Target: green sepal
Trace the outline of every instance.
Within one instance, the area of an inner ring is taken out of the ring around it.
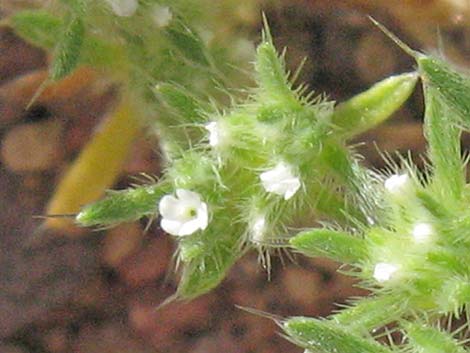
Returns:
[[[342,134],[345,138],[351,138],[375,127],[391,116],[409,97],[413,91],[418,77],[416,73],[407,73],[387,78],[380,82],[375,84],[367,90],[340,104],[335,110],[332,117],[332,122]]]
[[[75,219],[77,224],[84,227],[96,226],[100,226],[104,227],[118,225],[116,224],[137,220],[145,216],[156,216],[158,211],[158,200],[168,192],[168,186],[163,183],[146,186],[141,186],[121,191],[110,191],[105,198],[89,205],[85,206],[78,214]]]
[[[211,247],[211,249],[204,249],[204,244],[199,244],[199,247],[192,245],[191,249],[185,249],[192,251],[192,254],[186,254],[186,256],[190,255],[194,257],[190,262],[184,265],[182,275],[177,292],[177,298],[184,300],[189,300],[195,298],[208,292],[217,286],[225,277],[228,271],[236,261],[242,254],[242,251],[237,249],[238,240],[237,237],[232,237],[232,240],[220,242],[216,245]]]
[[[401,325],[405,328],[406,334],[409,340],[409,345],[414,348],[417,352],[434,353],[463,353],[468,352],[460,346],[457,341],[453,339],[451,334],[445,332],[429,326],[429,324],[423,324],[407,322]]]
[[[327,257],[336,261],[352,264],[358,263],[364,260],[367,256],[366,243],[361,239],[344,232],[325,229],[317,229],[308,231],[302,232],[290,239],[290,244],[297,250],[308,256],[315,257]]]
[[[327,320],[321,320],[304,317],[293,317],[286,320],[282,323],[282,327],[288,336],[288,338],[298,345],[313,352],[324,353],[391,353],[392,351],[376,342],[372,338],[368,339],[352,333],[347,329]]]

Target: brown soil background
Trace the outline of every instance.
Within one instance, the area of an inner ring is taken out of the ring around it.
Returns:
[[[32,216],[43,214],[45,205],[62,173],[86,143],[98,122],[112,104],[116,89],[112,84],[91,77],[83,69],[57,89],[45,95],[27,112],[23,108],[46,73],[47,59],[45,53],[24,43],[8,28],[0,28],[0,353],[148,353],[152,352],[231,353],[270,353],[303,351],[281,338],[277,327],[267,319],[241,311],[235,304],[282,315],[327,316],[350,296],[364,294],[349,279],[334,272],[339,265],[320,259],[313,260],[298,257],[296,263],[275,259],[271,278],[258,266],[256,253],[249,254],[233,268],[221,286],[209,294],[189,303],[173,303],[156,312],[155,307],[175,291],[175,280],[166,275],[171,271],[172,240],[153,225],[147,233],[143,233],[144,223],[125,224],[111,230],[88,232],[77,238],[59,236],[33,247],[25,247],[42,222]],[[306,56],[308,60],[300,80],[308,83],[316,92],[327,92],[332,99],[342,101],[389,75],[413,70],[413,62],[366,19],[371,14],[414,48],[436,51],[438,26],[445,46],[441,50],[448,58],[463,66],[470,62],[470,9],[466,1],[443,1],[292,0],[266,9],[278,48],[288,46],[288,65],[293,68]],[[365,163],[380,168],[384,164],[376,150],[411,152],[418,162],[425,147],[421,129],[422,98],[419,89],[391,121],[358,139],[358,150],[366,156]],[[156,141],[142,137],[136,142],[116,188],[124,188],[140,172],[159,173],[159,158],[154,149]],[[15,5],[15,0],[4,0],[0,5],[0,16],[5,16]]]

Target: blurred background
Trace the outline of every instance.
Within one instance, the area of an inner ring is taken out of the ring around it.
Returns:
[[[174,292],[176,282],[172,275],[173,242],[154,222],[145,233],[146,222],[125,224],[109,230],[81,231],[79,235],[58,234],[32,246],[25,246],[39,230],[43,220],[33,217],[44,214],[45,206],[61,176],[90,138],[95,128],[115,101],[118,88],[114,83],[101,78],[88,69],[80,68],[68,78],[52,86],[26,111],[25,106],[47,74],[48,54],[24,42],[8,26],[0,26],[0,353],[149,353],[153,352],[228,353],[271,353],[302,352],[279,335],[276,326],[269,320],[238,309],[236,304],[280,315],[325,316],[345,303],[348,297],[365,294],[349,279],[335,272],[339,264],[323,260],[274,258],[271,277],[258,265],[257,253],[249,253],[232,269],[223,284],[209,294],[188,303],[175,302],[156,311],[157,306]],[[391,30],[412,47],[442,56],[466,69],[470,62],[470,1],[464,0],[284,0],[273,3],[267,1],[254,8],[256,12],[238,13],[256,43],[259,39],[261,26],[260,9],[267,13],[277,48],[287,47],[287,64],[293,70],[307,57],[299,82],[305,82],[318,93],[325,92],[332,100],[343,101],[387,76],[414,70],[414,62],[372,24],[367,16],[372,16]],[[366,156],[364,163],[377,168],[385,167],[378,151],[409,151],[418,164],[425,149],[421,126],[423,108],[421,91],[417,91],[392,119],[382,126],[361,136],[357,141],[357,150]],[[157,176],[161,166],[155,138],[141,135],[133,145],[115,188],[125,188],[142,172]],[[29,6],[29,1],[0,0],[0,21],[17,10]]]

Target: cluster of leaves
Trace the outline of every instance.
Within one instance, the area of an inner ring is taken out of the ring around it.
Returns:
[[[52,52],[52,60],[48,82],[60,80],[69,74],[79,65],[91,65],[123,85],[123,95],[128,95],[141,106],[140,113],[147,116],[140,118],[146,122],[155,124],[154,114],[158,109],[151,88],[159,82],[172,82],[190,90],[193,94],[217,96],[219,92],[214,89],[214,83],[230,79],[231,75],[238,74],[231,63],[245,54],[245,59],[251,55],[249,48],[243,51],[243,23],[235,17],[230,20],[231,26],[242,28],[234,39],[234,33],[227,30],[220,34],[211,30],[222,17],[226,18],[226,12],[236,10],[243,6],[234,1],[226,1],[223,6],[213,7],[210,2],[185,0],[170,1],[164,0],[105,0],[101,1],[83,0],[59,0],[51,1],[37,9],[20,11],[7,20],[18,34],[33,44]],[[220,43],[229,39],[235,45],[231,48],[227,49]],[[166,126],[163,122],[158,129],[163,130]],[[227,64],[215,67],[215,62]]]
[[[294,248],[310,256],[325,256],[348,264],[350,271],[345,272],[360,279],[361,285],[372,293],[369,297],[356,300],[347,308],[323,320],[301,317],[290,318],[279,322],[290,339],[309,351],[354,353],[363,352],[465,352],[469,298],[468,213],[467,207],[469,197],[465,174],[467,161],[461,155],[460,136],[463,130],[468,130],[470,87],[470,79],[452,68],[442,60],[410,50],[394,38],[416,60],[423,85],[425,100],[424,132],[428,143],[428,167],[420,174],[410,162],[405,162],[400,173],[387,179],[372,192],[381,195],[380,207],[368,216],[372,220],[367,226],[345,231],[326,229],[316,229],[298,234],[290,240]],[[374,332],[385,325],[389,325],[388,335],[397,330],[403,336],[402,344],[392,344],[388,347],[380,345],[374,340]],[[452,330],[451,320],[465,314],[467,320]],[[448,325],[441,325],[447,319]]]
[[[368,297],[354,300],[347,308],[324,319],[294,317],[277,320],[287,337],[309,352],[333,353],[396,352],[467,352],[460,334],[467,329],[466,323],[454,332],[440,325],[442,318],[458,317],[466,312],[470,297],[469,212],[465,209],[470,197],[465,176],[466,160],[461,156],[460,137],[462,131],[470,128],[470,79],[439,59],[405,48],[416,60],[419,72],[390,77],[338,106],[323,97],[306,94],[304,87],[295,87],[285,70],[283,56],[277,54],[266,26],[261,44],[257,48],[255,62],[256,87],[249,90],[242,100],[233,99],[232,105],[222,111],[193,92],[192,87],[164,80],[154,88],[154,100],[164,107],[159,124],[163,139],[162,148],[168,157],[166,169],[158,182],[110,194],[102,200],[83,208],[75,219],[81,226],[109,226],[143,217],[162,217],[162,227],[174,235],[178,245],[177,258],[183,273],[176,296],[180,299],[190,299],[203,294],[218,285],[234,262],[250,248],[257,248],[262,254],[274,247],[290,247],[308,256],[324,256],[345,264],[344,272],[360,279],[361,285],[372,292]],[[413,90],[418,76],[423,83],[425,100],[424,130],[428,145],[426,170],[420,171],[404,158],[402,165],[393,167],[389,176],[364,168],[347,143],[348,139],[380,123],[400,107]],[[184,36],[185,30],[174,31],[170,28],[161,33],[168,45],[179,50],[178,56],[173,50],[150,52],[133,62],[127,53],[125,63],[141,68],[141,79],[153,81],[152,70],[143,59],[151,57],[154,62],[175,62],[176,75],[196,75],[201,66],[216,76],[213,59],[193,35]],[[102,4],[63,0],[73,11],[62,32],[70,41],[61,40],[57,50],[68,55],[56,56],[51,77],[57,79],[69,72],[62,63],[72,63],[80,46],[85,59],[87,43],[94,36],[83,36],[85,28],[111,28],[116,20],[104,20],[95,13]],[[124,47],[117,45],[104,50],[105,54],[126,50],[139,53],[134,44],[147,40],[146,27],[135,27],[135,22],[126,19],[120,27],[128,41]],[[404,337],[400,342],[386,346],[378,342],[378,329],[388,324],[387,333],[397,331]],[[199,64],[180,68],[181,58]],[[266,266],[270,256],[263,256]]]

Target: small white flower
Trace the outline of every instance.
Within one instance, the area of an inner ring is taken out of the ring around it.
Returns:
[[[251,240],[254,242],[258,243],[263,241],[266,225],[265,217],[263,216],[257,216],[254,220],[250,228]]]
[[[265,190],[268,192],[274,193],[283,196],[285,200],[290,199],[297,191],[300,187],[301,183],[299,178],[293,175],[292,170],[290,166],[282,162],[281,162],[276,165],[276,167],[261,174],[260,175],[260,179]]]
[[[382,283],[387,281],[391,279],[392,275],[398,270],[398,266],[393,264],[385,263],[379,263],[375,265],[373,276],[378,282]]]
[[[219,145],[220,141],[220,134],[219,127],[217,123],[218,122],[211,122],[207,124],[206,123],[205,127],[209,132],[209,142],[210,146],[215,147]]]
[[[185,189],[176,189],[176,198],[172,195],[166,195],[159,201],[159,212],[162,217],[161,224],[162,229],[171,235],[180,236],[190,235],[198,230],[204,230],[208,224],[208,211],[207,204],[202,202],[199,194]]]
[[[421,243],[425,242],[434,234],[434,230],[431,224],[427,223],[417,223],[414,227],[412,231],[412,235],[416,243]]]
[[[152,9],[152,17],[155,24],[158,28],[163,28],[169,25],[173,17],[171,10],[168,6],[164,6],[156,4]]]
[[[129,17],[133,15],[136,11],[138,6],[138,0],[106,0],[109,4],[116,15],[122,17]]]
[[[392,194],[398,194],[403,193],[407,189],[410,184],[410,179],[408,175],[409,174],[402,174],[400,175],[393,175],[386,179],[384,183],[384,187]]]

